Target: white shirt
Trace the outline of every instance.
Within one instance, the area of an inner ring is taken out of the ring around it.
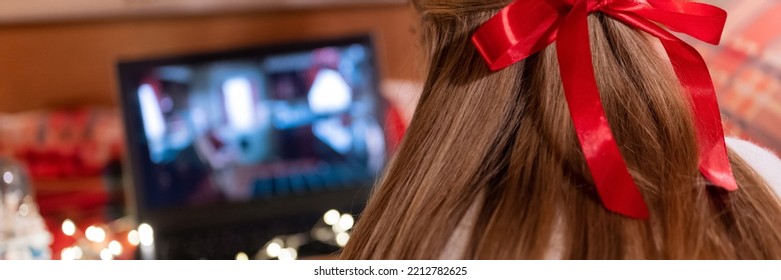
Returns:
[[[765,181],[777,194],[781,195],[781,160],[774,153],[755,144],[745,140],[734,138],[726,138],[727,145],[745,161],[756,173],[762,177]]]

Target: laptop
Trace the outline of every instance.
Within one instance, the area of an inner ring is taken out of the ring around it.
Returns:
[[[150,225],[154,230],[153,250],[141,258],[172,259],[233,259],[239,253],[253,254],[262,250],[269,240],[281,235],[306,234],[323,219],[323,214],[330,210],[356,214],[362,209],[371,187],[386,163],[388,149],[385,122],[385,104],[378,90],[378,74],[371,36],[363,36],[280,44],[214,52],[122,61],[118,66],[121,99],[129,159],[132,205],[138,222]],[[327,242],[310,246],[310,252],[298,251],[298,257],[330,253],[340,248]]]

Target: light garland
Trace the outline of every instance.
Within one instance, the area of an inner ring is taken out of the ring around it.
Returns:
[[[151,226],[143,224],[137,228],[133,226],[134,224],[129,217],[125,217],[106,224],[92,224],[82,231],[76,225],[72,219],[65,219],[62,223],[61,229],[63,234],[73,237],[76,241],[72,245],[62,249],[60,253],[60,259],[65,260],[103,260],[124,259],[133,258],[125,254],[135,251],[135,248],[141,244],[139,233],[139,229],[143,227],[146,232],[151,231]],[[146,241],[153,242],[153,239]]]
[[[317,241],[334,246],[343,247],[348,243],[350,236],[350,231],[353,227],[355,221],[353,216],[348,213],[342,213],[333,209],[326,212],[314,227],[307,233],[277,236],[269,241],[254,255],[254,259],[261,260],[294,260],[299,258],[298,253],[301,246],[310,242]],[[244,256],[241,251],[237,256],[237,260]]]

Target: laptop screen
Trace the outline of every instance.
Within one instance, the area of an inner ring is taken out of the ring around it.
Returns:
[[[347,188],[364,188],[370,186],[386,161],[386,150],[382,101],[377,89],[374,51],[368,36],[333,41],[283,45],[199,55],[120,63],[119,71],[128,136],[138,207],[148,212],[270,201],[286,197],[316,197],[320,194]]]

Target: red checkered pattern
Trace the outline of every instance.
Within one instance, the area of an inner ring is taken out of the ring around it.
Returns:
[[[707,61],[711,70],[724,116],[727,134],[751,140],[780,154],[781,150],[781,0],[756,0],[744,1],[722,0],[710,0],[709,2],[725,9],[730,13],[721,46],[714,46],[695,43]]]

